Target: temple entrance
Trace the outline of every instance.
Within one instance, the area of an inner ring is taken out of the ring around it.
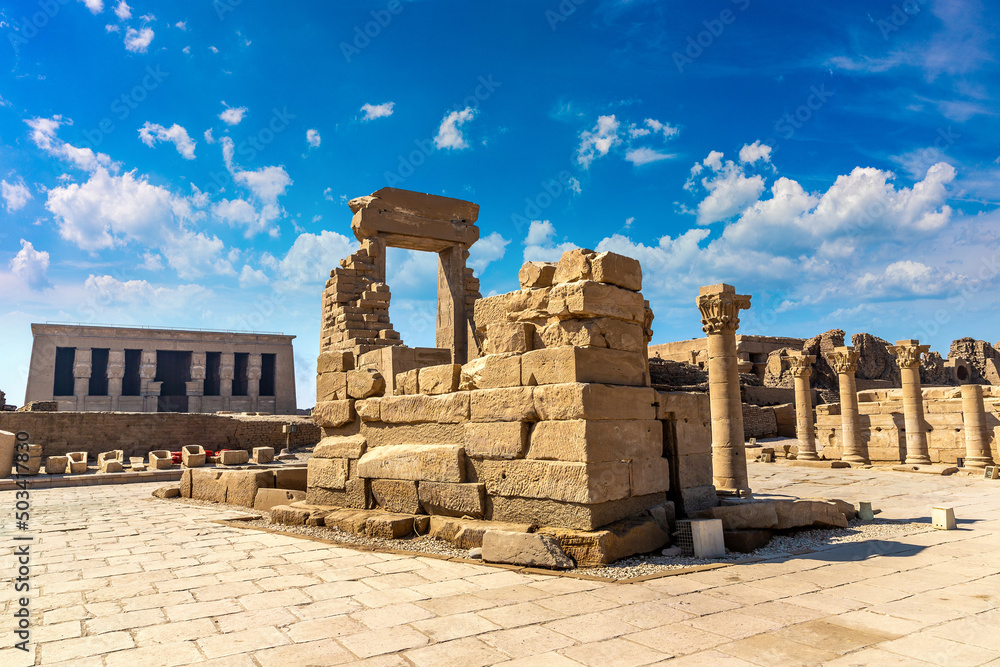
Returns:
[[[188,412],[188,398],[186,390],[186,382],[190,381],[191,352],[171,351],[157,351],[157,367],[155,381],[162,382],[161,390],[158,400],[157,412]]]

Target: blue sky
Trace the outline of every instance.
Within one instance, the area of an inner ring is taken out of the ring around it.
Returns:
[[[745,333],[808,337],[831,328],[870,332],[890,340],[918,337],[945,353],[953,337],[999,340],[997,306],[1000,254],[997,28],[1000,6],[974,0],[814,3],[725,0],[694,3],[644,0],[311,2],[56,0],[0,3],[0,221],[0,387],[15,404],[22,400],[31,341],[29,322],[58,321],[272,331],[294,334],[300,406],[312,405],[322,286],[328,270],[355,247],[346,200],[388,185],[471,200],[479,204],[481,237],[471,254],[484,295],[514,290],[523,260],[553,260],[572,245],[621,252],[642,260],[656,343],[701,335],[694,299],[699,285],[728,281],[755,298],[740,330]],[[393,324],[409,345],[434,345],[434,256],[398,251],[389,256]]]

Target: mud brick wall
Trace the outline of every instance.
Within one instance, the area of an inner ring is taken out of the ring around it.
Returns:
[[[30,434],[30,443],[43,445],[43,456],[56,456],[85,450],[93,457],[102,452],[118,449],[124,450],[126,456],[146,456],[149,451],[161,449],[176,451],[183,445],[198,444],[210,450],[226,449],[250,449],[269,445],[278,451],[285,446],[286,435],[282,431],[282,425],[290,423],[298,424],[298,431],[292,435],[292,446],[314,445],[321,437],[321,430],[307,417],[281,416],[283,417],[178,413],[46,412],[1,412],[0,429],[13,432],[26,431]]]
[[[742,404],[744,425],[744,434],[745,438],[764,438],[777,436],[778,432],[778,427],[775,414],[774,409],[769,407],[762,407],[745,403]]]

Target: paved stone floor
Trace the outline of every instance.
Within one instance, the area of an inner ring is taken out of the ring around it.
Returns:
[[[12,524],[14,492],[0,492],[5,543],[0,562],[5,577],[0,635],[0,665],[222,665],[330,665],[357,662],[370,665],[590,665],[606,667],[654,664],[689,665],[906,664],[977,665],[1000,661],[1000,481],[852,470],[830,471],[752,463],[752,481],[756,492],[875,501],[885,517],[927,520],[932,505],[954,506],[960,530],[927,532],[873,544],[851,544],[808,555],[628,584],[590,582],[424,558],[354,551],[298,538],[237,529],[209,522],[235,513],[149,499],[153,485],[92,486],[34,491],[30,531],[20,534]],[[31,653],[14,649],[11,536],[33,533]]]

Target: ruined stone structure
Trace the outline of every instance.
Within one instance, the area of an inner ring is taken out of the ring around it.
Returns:
[[[753,373],[763,380],[767,371],[769,355],[786,349],[801,350],[806,340],[796,338],[744,335],[736,335],[736,353],[738,360],[738,369],[740,373]],[[669,361],[680,362],[696,365],[703,369],[707,368],[708,356],[708,337],[648,346],[649,358],[657,358]]]
[[[188,412],[245,411],[275,414],[296,414],[296,402],[292,344],[292,335],[76,325],[32,324],[33,344],[25,402],[56,401],[60,411],[167,412]]]
[[[887,348],[896,358],[900,368],[902,387],[906,445],[906,454],[905,463],[918,465],[930,463],[927,447],[927,436],[921,390],[919,369],[921,356],[929,350],[929,345],[920,345],[918,340],[902,340]]]
[[[838,376],[840,392],[841,435],[841,458],[848,462],[864,464],[869,461],[862,439],[855,376],[859,354],[853,347],[836,347],[828,354],[828,361]]]

